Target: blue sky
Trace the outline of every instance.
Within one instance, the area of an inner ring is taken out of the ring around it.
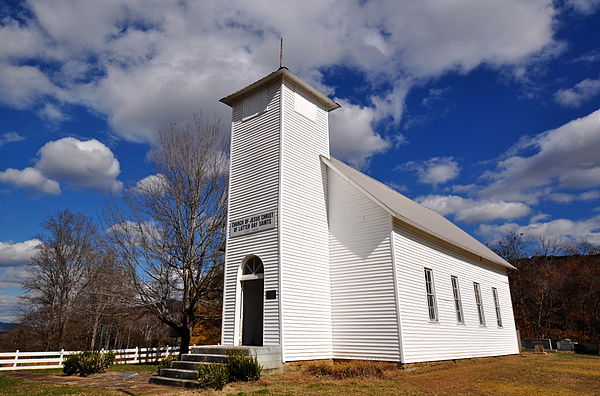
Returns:
[[[564,241],[585,240],[600,245],[600,0],[505,0],[490,2],[475,0],[431,1],[376,1],[228,2],[136,1],[82,2],[38,0],[0,4],[0,321],[13,321],[27,262],[33,253],[42,220],[64,207],[99,218],[110,191],[131,186],[154,173],[145,157],[158,130],[173,121],[186,122],[196,110],[229,121],[230,109],[217,100],[276,69],[280,36],[285,36],[285,63],[290,69],[343,105],[330,115],[332,154],[448,217],[482,241],[491,243],[506,229],[516,229],[533,239],[541,234]]]

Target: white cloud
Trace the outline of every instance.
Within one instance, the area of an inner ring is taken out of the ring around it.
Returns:
[[[0,103],[20,109],[26,108],[34,104],[36,100],[48,95],[53,95],[58,96],[60,89],[54,85],[46,75],[36,67],[26,65],[22,66],[16,66],[6,63],[4,64],[0,62]]]
[[[432,209],[443,215],[453,215],[456,220],[467,223],[488,222],[500,219],[510,220],[525,216],[530,213],[530,208],[525,204],[518,202],[514,202],[483,200],[475,200],[453,195],[446,196],[442,195],[426,195],[428,196],[418,197],[417,201],[423,205]]]
[[[39,151],[40,157],[35,167],[44,174],[54,179],[66,182],[76,187],[98,191],[104,191],[120,189],[122,183],[116,180],[120,172],[119,162],[109,148],[95,139],[84,141],[69,137],[46,143]]]
[[[4,295],[0,294],[0,322],[16,322],[18,318],[19,310],[21,303],[19,297],[10,295]]]
[[[21,289],[22,283],[28,279],[29,275],[26,265],[30,262],[31,258],[37,254],[37,247],[41,241],[34,239],[22,242],[14,243],[10,241],[6,242],[0,242],[0,321],[14,321],[19,311],[20,302],[18,296],[9,295],[2,293],[2,289],[10,289],[11,294],[16,290]]]
[[[22,265],[23,266],[16,266],[0,268],[0,289],[5,288],[18,289],[22,288],[22,283],[26,281],[30,276],[26,266]]]
[[[9,168],[4,171],[0,172],[0,182],[9,184],[13,184],[18,187],[34,193],[41,193],[53,195],[57,195],[61,193],[61,189],[59,183],[44,176],[37,168],[28,167],[22,170]]]
[[[587,101],[600,93],[600,79],[585,79],[571,88],[558,90],[554,96],[556,101],[563,106],[572,107],[579,107],[583,102]]]
[[[43,118],[53,122],[59,122],[68,118],[59,108],[54,105],[50,103],[46,103],[43,108],[38,111],[38,114]]]
[[[26,138],[14,132],[8,132],[3,134],[0,137],[0,148],[4,145],[8,143],[17,142],[24,140]]]
[[[600,0],[567,0],[567,4],[568,4],[577,11],[584,14],[590,14],[594,12],[600,5]]]
[[[332,149],[332,156],[345,159],[355,166],[360,168],[364,168],[368,162],[369,157],[376,153],[384,151],[392,144],[372,129],[375,116],[375,109],[368,107],[363,107],[340,100],[343,107],[331,113],[330,128],[330,141]]]
[[[484,197],[513,201],[537,202],[543,197],[552,193],[559,193],[563,190],[582,190],[600,186],[600,110],[583,117],[572,121],[555,129],[540,134],[518,143],[516,147],[509,151],[509,156],[497,164],[497,169],[484,174],[483,179],[491,182],[479,192]],[[519,155],[523,150],[534,151],[531,155]]]
[[[523,226],[513,223],[509,223],[501,225],[480,225],[477,232],[491,242],[497,241],[507,230],[515,230],[520,233],[523,233],[524,237],[530,239],[536,239],[541,235],[551,240],[566,241],[581,241],[585,240],[595,245],[600,245],[600,216],[596,216],[591,218],[575,221],[567,219],[558,219],[545,222],[540,222],[533,218],[530,224]]]
[[[429,184],[435,186],[442,184],[457,177],[460,172],[460,167],[453,157],[434,157],[422,163],[410,162],[398,167],[397,169],[413,170],[417,172],[418,178],[418,182],[424,184]]]
[[[390,118],[396,124],[403,115],[405,95],[415,81],[435,77],[450,71],[467,72],[482,64],[497,67],[520,65],[547,53],[546,49],[555,46],[553,32],[556,12],[550,0],[482,2],[478,0],[464,0],[442,3],[432,0],[399,4],[395,1],[361,2],[307,0],[295,6],[285,2],[187,2],[169,1],[149,3],[142,1],[82,2],[61,0],[50,2],[34,0],[25,3],[32,16],[20,22],[6,17],[0,30],[0,100],[13,107],[31,106],[50,97],[58,102],[84,105],[105,116],[116,133],[131,141],[151,141],[157,130],[170,122],[188,119],[191,113],[200,109],[227,119],[229,112],[217,99],[272,71],[277,65],[278,39],[283,35],[286,41],[286,65],[312,83],[328,91],[332,90],[323,84],[321,70],[334,65],[343,65],[363,72],[372,88],[390,82],[391,88],[379,97],[371,98],[373,106],[350,109],[350,115],[361,115],[361,132],[355,132],[354,146],[341,139],[332,139],[333,150],[349,157],[341,157],[356,164],[366,163],[368,157],[389,147],[382,139],[371,132],[372,122]],[[41,70],[31,65],[39,59],[59,65],[59,70]]]
[[[592,190],[577,194],[561,193],[553,193],[542,197],[546,200],[552,201],[558,203],[563,203],[567,204],[576,201],[589,201],[594,200],[600,198],[600,190]]]
[[[584,62],[589,62],[591,63],[596,62],[600,60],[600,50],[593,50],[585,53],[580,56],[573,59],[572,61],[573,63]]]
[[[26,241],[17,243],[9,242],[0,242],[0,267],[21,266],[29,262],[32,257],[37,253],[37,247],[40,243],[40,241],[36,239]]]
[[[93,191],[102,192],[121,189],[122,183],[116,179],[120,172],[120,164],[110,149],[100,142],[94,139],[83,141],[69,137],[46,143],[39,151],[35,167],[30,167],[20,170],[9,168],[0,173],[0,182],[9,183],[30,191],[56,195],[61,193],[60,182],[66,183],[74,187]]]
[[[146,192],[157,192],[162,190],[166,182],[162,174],[156,174],[154,175],[150,175],[146,177],[141,179],[137,182],[135,187],[138,191],[143,193]]]
[[[540,213],[531,217],[530,220],[531,223],[539,222],[540,220],[544,220],[550,218],[550,215],[545,213]]]
[[[139,243],[142,237],[149,239],[160,240],[162,237],[162,232],[155,222],[151,221],[143,222],[136,222],[128,220],[121,223],[113,224],[105,230],[105,234],[119,234],[124,238],[126,237],[127,241],[135,244]]]

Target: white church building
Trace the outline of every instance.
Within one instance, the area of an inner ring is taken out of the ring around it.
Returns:
[[[228,346],[271,346],[279,351],[283,362],[317,359],[367,359],[407,363],[519,353],[507,273],[514,267],[442,216],[330,156],[328,113],[340,106],[283,67],[220,101],[232,108],[229,209],[222,325],[222,344]]]

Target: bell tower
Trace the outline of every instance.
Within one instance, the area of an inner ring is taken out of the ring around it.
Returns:
[[[226,251],[222,336],[222,345],[281,346],[283,361],[307,359],[331,358],[331,310],[326,169],[319,156],[329,158],[328,112],[340,107],[283,66],[274,72],[220,101],[232,108],[228,229]]]

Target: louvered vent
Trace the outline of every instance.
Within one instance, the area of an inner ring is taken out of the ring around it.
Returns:
[[[262,89],[249,96],[244,99],[243,104],[243,120],[248,119],[267,111],[268,103],[268,97],[266,89]]]

